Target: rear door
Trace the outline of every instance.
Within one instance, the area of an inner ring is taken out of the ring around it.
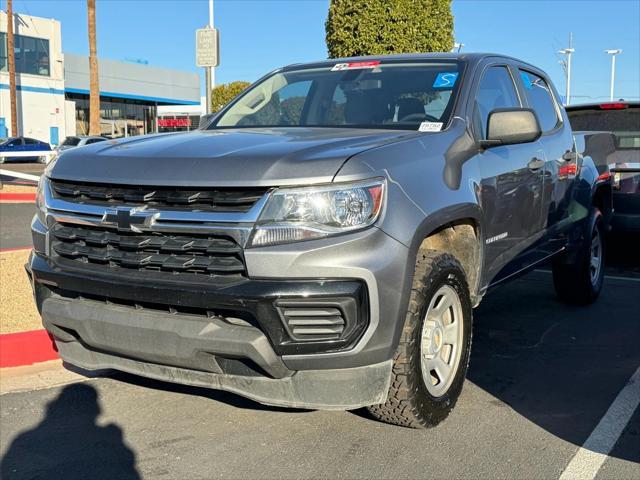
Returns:
[[[578,171],[577,158],[572,152],[574,148],[572,131],[564,121],[561,110],[550,82],[544,76],[542,72],[536,71],[527,66],[520,66],[518,70],[518,83],[527,106],[535,111],[543,133],[538,142],[544,164],[540,171],[542,183],[542,213],[538,230],[544,234],[543,241],[535,247],[540,256],[549,255],[562,247],[563,241],[562,236],[570,225],[570,205],[572,194]]]
[[[479,166],[482,179],[480,189],[481,205],[483,210],[485,230],[485,282],[497,281],[519,269],[519,259],[528,245],[528,241],[536,232],[540,223],[542,178],[540,173],[530,171],[529,163],[535,160],[540,155],[539,146],[535,141],[516,145],[498,146],[487,149],[479,153]],[[477,139],[486,139],[487,122],[490,111],[500,108],[520,108],[522,104],[513,76],[513,71],[505,63],[493,63],[486,66],[482,71],[475,95],[475,104],[473,108],[473,127]]]

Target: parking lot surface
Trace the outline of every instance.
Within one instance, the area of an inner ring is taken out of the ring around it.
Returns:
[[[364,411],[346,412],[299,411],[265,407],[235,395],[199,388],[177,386],[113,372],[78,383],[0,395],[0,477],[5,478],[411,478],[558,478],[640,365],[640,330],[637,237],[622,237],[615,249],[626,248],[629,253],[613,252],[601,298],[592,306],[575,308],[556,301],[549,272],[542,268],[488,295],[475,313],[474,344],[468,379],[460,401],[449,419],[435,429],[420,431],[390,426],[374,421]],[[640,466],[640,413],[636,411],[595,478],[602,479],[637,479]]]

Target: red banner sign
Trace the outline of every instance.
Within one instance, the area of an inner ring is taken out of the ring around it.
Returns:
[[[158,118],[158,127],[190,127],[191,123],[189,118]]]

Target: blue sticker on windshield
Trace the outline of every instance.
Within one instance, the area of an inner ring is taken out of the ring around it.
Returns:
[[[533,85],[527,73],[521,71],[520,74],[524,85],[526,89],[532,89],[533,87]]]
[[[457,79],[459,72],[440,72],[437,76],[433,84],[433,88],[453,88]]]

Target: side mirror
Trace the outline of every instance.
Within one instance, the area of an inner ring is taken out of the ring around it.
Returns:
[[[538,139],[542,133],[537,117],[532,109],[519,108],[509,109],[496,109],[490,112],[487,123],[487,131],[486,140],[481,140],[481,147],[486,148],[493,146],[516,144],[532,142]]]

